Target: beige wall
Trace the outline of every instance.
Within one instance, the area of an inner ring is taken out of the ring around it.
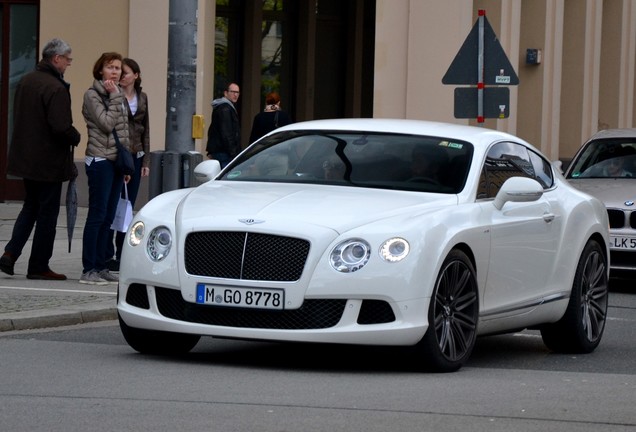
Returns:
[[[129,14],[130,18],[127,23],[129,36],[128,45],[128,56],[134,59],[139,63],[142,73],[142,83],[143,91],[148,94],[150,119],[150,141],[151,151],[165,150],[166,101],[167,97],[166,88],[168,64],[168,30],[169,0],[130,0]]]
[[[376,8],[376,36],[374,102],[374,117],[408,118],[466,123],[466,121],[453,118],[453,97],[454,87],[444,85],[440,82],[472,26],[472,10],[465,8],[466,2],[462,0],[449,0],[442,2],[423,2],[419,0],[378,0]]]
[[[378,0],[376,8],[376,31],[374,93],[374,117],[391,117],[402,118],[406,117],[406,107],[404,102],[407,98],[407,69],[408,65],[407,56],[408,52],[409,2],[405,0],[400,1]]]

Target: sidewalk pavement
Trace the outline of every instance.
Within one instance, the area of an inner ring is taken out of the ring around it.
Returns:
[[[111,284],[102,286],[79,284],[78,280],[82,271],[82,236],[87,213],[87,207],[79,207],[71,245],[71,252],[68,251],[68,240],[66,220],[66,208],[62,205],[59,216],[53,255],[50,262],[50,268],[55,272],[65,274],[68,279],[63,281],[30,280],[26,278],[28,261],[31,249],[32,235],[15,265],[15,276],[10,276],[0,271],[0,332],[71,325],[91,322],[117,319],[116,304],[117,285]],[[4,247],[10,239],[15,221],[22,207],[22,202],[15,201],[0,203],[0,254],[4,252]]]

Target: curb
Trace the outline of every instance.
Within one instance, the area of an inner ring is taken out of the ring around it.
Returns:
[[[44,313],[37,317],[37,311],[31,313],[25,317],[4,318],[0,319],[0,332],[24,330],[66,326],[117,319],[117,307],[89,310],[82,311],[57,313],[57,314]]]

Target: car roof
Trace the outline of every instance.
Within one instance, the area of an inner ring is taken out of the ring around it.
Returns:
[[[371,118],[346,118],[340,119],[314,120],[295,123],[280,128],[275,131],[308,130],[332,130],[378,132],[387,132],[420,135],[430,135],[467,141],[476,146],[487,146],[493,142],[508,140],[523,143],[534,149],[534,147],[520,138],[504,132],[482,127],[432,121],[405,119]]]
[[[587,142],[599,139],[614,138],[619,138],[632,137],[636,139],[636,128],[617,128],[613,129],[609,129],[601,130],[596,133],[589,138]]]

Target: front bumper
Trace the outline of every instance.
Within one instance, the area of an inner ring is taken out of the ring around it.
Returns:
[[[266,310],[202,305],[185,301],[179,290],[140,284],[133,284],[121,292],[118,307],[119,314],[126,324],[135,328],[240,339],[378,345],[414,345],[422,338],[428,327],[427,316],[429,298],[423,298],[401,302],[393,302],[376,299],[305,299],[300,308],[281,310]]]

